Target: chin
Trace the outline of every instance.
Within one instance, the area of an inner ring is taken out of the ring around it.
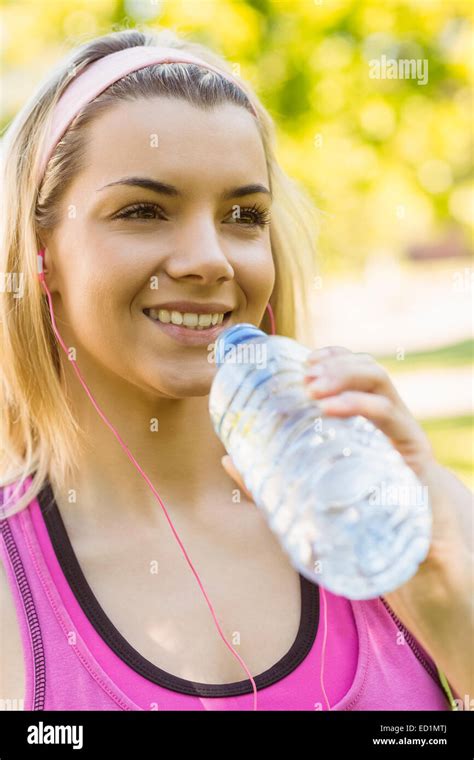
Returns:
[[[208,371],[188,373],[182,370],[172,377],[160,378],[159,387],[159,393],[166,398],[171,398],[175,399],[206,396],[209,395],[212,383],[215,373],[215,365],[208,365]],[[156,385],[150,379],[149,384],[157,390]]]

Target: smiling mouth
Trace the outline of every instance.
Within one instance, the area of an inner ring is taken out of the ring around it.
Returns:
[[[224,325],[229,321],[232,311],[221,313],[197,314],[188,312],[184,313],[162,309],[147,308],[142,311],[151,321],[156,322],[173,327],[183,328],[190,332],[209,332]]]

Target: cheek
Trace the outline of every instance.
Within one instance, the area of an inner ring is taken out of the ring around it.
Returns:
[[[122,321],[124,317],[130,316],[130,305],[137,293],[143,289],[147,257],[131,239],[107,244],[106,240],[96,239],[89,250],[91,254],[85,257],[81,273],[81,281],[84,291],[84,299],[88,302],[91,312],[103,314],[105,318],[113,316],[115,320]]]
[[[104,361],[123,352],[123,342],[131,330],[131,319],[130,306],[134,293],[134,274],[126,268],[106,265],[107,260],[104,256],[102,266],[90,266],[68,273],[67,287],[64,291],[62,314],[65,325],[69,325],[72,333],[70,340],[76,339],[89,353],[99,357]]]
[[[246,296],[246,302],[249,309],[259,311],[266,306],[272,292],[275,281],[275,267],[269,243],[268,246],[260,252],[245,260],[235,267],[235,275],[239,286]]]

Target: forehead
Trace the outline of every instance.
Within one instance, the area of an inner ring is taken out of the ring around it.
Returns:
[[[204,110],[180,99],[158,97],[118,103],[102,114],[89,127],[83,180],[97,186],[121,176],[154,171],[167,180],[181,186],[189,181],[191,190],[195,183],[205,187],[215,186],[216,182],[259,181],[267,180],[266,159],[261,139],[253,116],[244,108],[228,103]]]

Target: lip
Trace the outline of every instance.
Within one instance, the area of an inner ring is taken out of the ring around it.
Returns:
[[[177,301],[175,302],[167,302],[146,307],[146,310],[153,309],[165,309],[169,311],[177,311],[183,313],[196,313],[200,314],[209,313],[225,313],[234,310],[235,307],[216,302],[205,302]]]
[[[163,323],[150,317],[146,313],[142,312],[145,318],[157,328],[174,340],[182,345],[197,346],[208,345],[216,340],[219,334],[230,325],[232,312],[229,312],[221,324],[202,330],[194,330],[170,323]],[[166,308],[162,306],[159,308]]]

